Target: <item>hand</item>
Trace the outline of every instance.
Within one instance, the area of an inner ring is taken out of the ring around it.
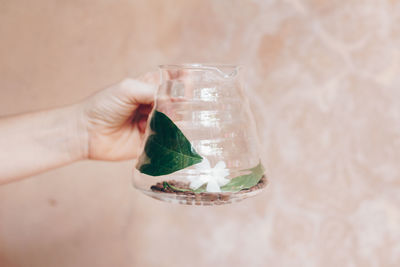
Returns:
[[[84,131],[86,131],[87,140],[86,144],[87,148],[82,150],[87,154],[83,158],[99,160],[124,160],[138,157],[142,144],[148,116],[152,109],[156,87],[158,81],[156,73],[149,73],[144,76],[136,80],[130,79],[126,79],[121,82],[99,92],[78,105],[82,114],[82,126]]]
[[[0,184],[11,182],[83,159],[110,160],[122,160],[137,157],[141,148],[148,116],[152,108],[153,104],[157,81],[157,76],[151,73],[138,80],[127,79],[115,85],[101,91],[80,103],[60,108],[51,109],[0,118]]]

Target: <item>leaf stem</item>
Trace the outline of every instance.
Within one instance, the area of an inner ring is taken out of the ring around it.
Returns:
[[[193,192],[193,190],[191,189],[182,189],[169,184],[168,182],[164,181],[163,184],[164,189],[170,188],[175,191],[185,192],[189,191]]]

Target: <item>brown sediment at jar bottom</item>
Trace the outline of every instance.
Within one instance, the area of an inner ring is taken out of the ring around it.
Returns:
[[[210,193],[206,192],[200,193],[195,193],[191,191],[186,191],[184,192],[175,190],[170,187],[164,188],[163,182],[159,182],[151,187],[151,190],[155,193],[165,193],[173,195],[183,204],[192,205],[217,205],[229,203],[235,199],[240,200],[242,195],[250,195],[263,188],[268,184],[267,179],[264,175],[256,185],[248,189],[244,189],[240,191],[236,192],[232,192]],[[183,189],[189,189],[189,183],[182,182],[173,180],[169,180],[168,183],[172,186]]]

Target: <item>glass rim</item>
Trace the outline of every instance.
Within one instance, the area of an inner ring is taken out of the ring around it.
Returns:
[[[162,70],[167,69],[191,69],[195,70],[214,69],[221,69],[219,68],[228,69],[233,69],[237,70],[242,68],[245,67],[241,64],[231,64],[211,63],[186,63],[182,64],[162,64],[158,66],[160,70],[161,68]]]

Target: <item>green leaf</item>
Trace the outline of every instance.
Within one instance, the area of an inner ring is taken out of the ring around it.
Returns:
[[[234,178],[227,184],[221,187],[221,192],[237,192],[241,190],[248,189],[258,184],[264,174],[264,168],[260,161],[258,165],[250,169],[244,170],[251,172],[248,174],[239,176]],[[194,193],[201,193],[206,192],[206,184],[195,190],[179,188],[171,185],[167,182],[163,182],[164,189],[168,187],[174,190],[183,192],[190,191]]]
[[[188,140],[176,125],[163,113],[155,110],[150,123],[150,128],[152,132],[147,139],[144,150],[138,161],[136,168],[142,173],[154,176],[166,175],[188,167],[201,162],[203,158],[197,153]]]
[[[246,170],[251,172],[248,174],[239,176],[234,178],[227,184],[221,187],[221,191],[226,192],[236,192],[244,189],[248,189],[258,184],[264,174],[264,168],[260,162],[258,165],[253,168]]]
[[[194,190],[190,189],[185,189],[176,187],[172,185],[165,181],[164,180],[163,185],[164,189],[169,188],[170,188],[175,191],[185,192],[190,191],[192,192]]]
[[[206,192],[205,188],[207,187],[205,185],[195,190],[188,188],[189,189],[180,188],[176,187],[165,181],[163,183],[163,189],[170,188],[175,191],[181,192],[185,192],[189,191],[195,193],[199,193]]]

